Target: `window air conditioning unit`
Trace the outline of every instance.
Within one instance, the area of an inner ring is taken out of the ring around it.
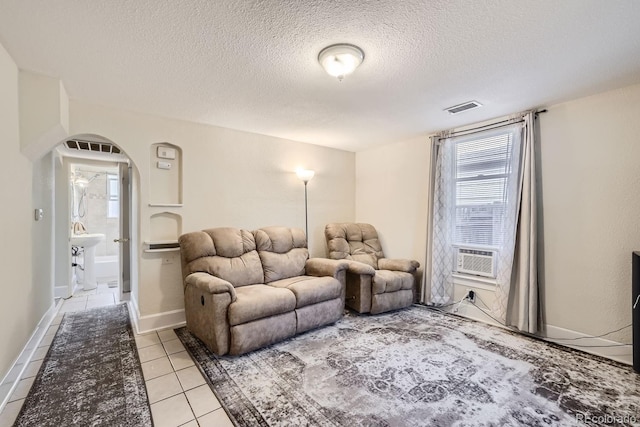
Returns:
[[[496,277],[496,263],[497,251],[458,247],[456,250],[456,272],[494,278]]]

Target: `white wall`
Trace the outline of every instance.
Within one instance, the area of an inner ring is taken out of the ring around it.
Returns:
[[[539,215],[543,229],[540,242],[543,259],[541,279],[546,325],[595,336],[631,324],[631,252],[640,248],[640,84],[625,88],[549,107],[547,113],[540,115],[541,132],[539,153],[542,199]],[[383,244],[389,256],[411,256],[423,262],[427,220],[426,210],[428,194],[427,184],[429,151],[427,135],[416,139],[357,153],[356,158],[357,181],[356,220],[374,223],[383,237]],[[631,329],[608,336],[613,341],[631,343]],[[492,292],[480,288],[483,300],[491,307]],[[457,296],[461,297],[465,289],[456,287]],[[472,316],[482,318],[478,311]]]
[[[369,150],[358,152],[356,156],[356,221],[373,224],[377,230],[386,256],[390,258],[409,258],[417,260],[424,267],[426,244],[427,223],[431,145],[427,135]]]
[[[71,134],[93,133],[105,137],[122,147],[134,162],[140,175],[140,242],[150,239],[150,215],[167,211],[181,215],[182,233],[211,227],[232,226],[253,229],[270,225],[281,225],[304,228],[304,186],[294,173],[297,166],[316,170],[316,175],[309,184],[309,219],[310,251],[312,256],[325,256],[324,230],[325,223],[340,221],[352,221],[355,217],[355,157],[353,153],[244,132],[118,110],[72,101],[70,105]],[[142,317],[183,309],[183,298],[179,258],[175,255],[143,253],[145,247],[142,243],[132,250],[140,252],[139,280],[136,299]],[[150,157],[150,145],[159,142],[168,142],[181,148],[183,157],[183,208],[150,207],[150,170],[156,166]],[[168,258],[172,264],[162,264],[163,258]]]
[[[544,265],[543,284],[547,324],[593,335],[597,335],[631,323],[631,251],[640,249],[640,110],[640,84],[621,89],[553,106],[540,118],[541,134],[541,169],[542,209]],[[631,329],[608,336],[614,341],[631,343]]]
[[[19,128],[18,69],[4,48],[0,44],[0,145],[3,150],[3,166],[0,170],[0,197],[3,207],[1,215],[0,227],[3,243],[0,247],[0,269],[2,273],[0,307],[0,341],[3,345],[0,355],[0,377],[4,376],[25,345],[43,314],[41,301],[40,290],[32,281],[32,253],[31,232],[33,220],[31,185],[32,179],[32,165],[20,151]]]

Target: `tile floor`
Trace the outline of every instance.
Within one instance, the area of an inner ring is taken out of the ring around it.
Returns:
[[[172,329],[134,335],[138,350],[150,404],[153,419],[155,427],[209,427],[213,426],[222,427],[233,426],[226,413]],[[38,347],[4,410],[0,414],[0,427],[8,427],[13,424],[19,412],[65,313],[116,304],[118,288],[110,288],[105,284],[100,284],[96,290],[78,292],[71,298],[64,301],[59,311]]]

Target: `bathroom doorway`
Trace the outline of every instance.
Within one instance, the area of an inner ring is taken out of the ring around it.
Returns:
[[[92,152],[88,150],[72,149],[72,143],[80,147],[83,141],[74,139],[65,142],[55,150],[57,159],[55,175],[56,206],[55,210],[56,236],[56,274],[55,295],[66,299],[73,296],[74,302],[84,295],[85,308],[107,304],[107,298],[115,303],[129,300],[131,289],[130,271],[131,267],[132,189],[132,165],[128,157],[122,153],[103,153],[105,143],[86,143],[100,147]],[[109,148],[115,151],[116,147],[110,143]]]

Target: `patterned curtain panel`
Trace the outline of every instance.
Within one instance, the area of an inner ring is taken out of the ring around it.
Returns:
[[[431,267],[432,271],[430,299],[426,304],[441,305],[447,305],[453,298],[453,288],[452,271],[454,258],[453,237],[455,216],[455,196],[452,178],[455,165],[454,160],[454,144],[451,138],[441,139],[436,147],[437,151],[435,169],[435,182],[432,218],[433,223],[431,257]]]

